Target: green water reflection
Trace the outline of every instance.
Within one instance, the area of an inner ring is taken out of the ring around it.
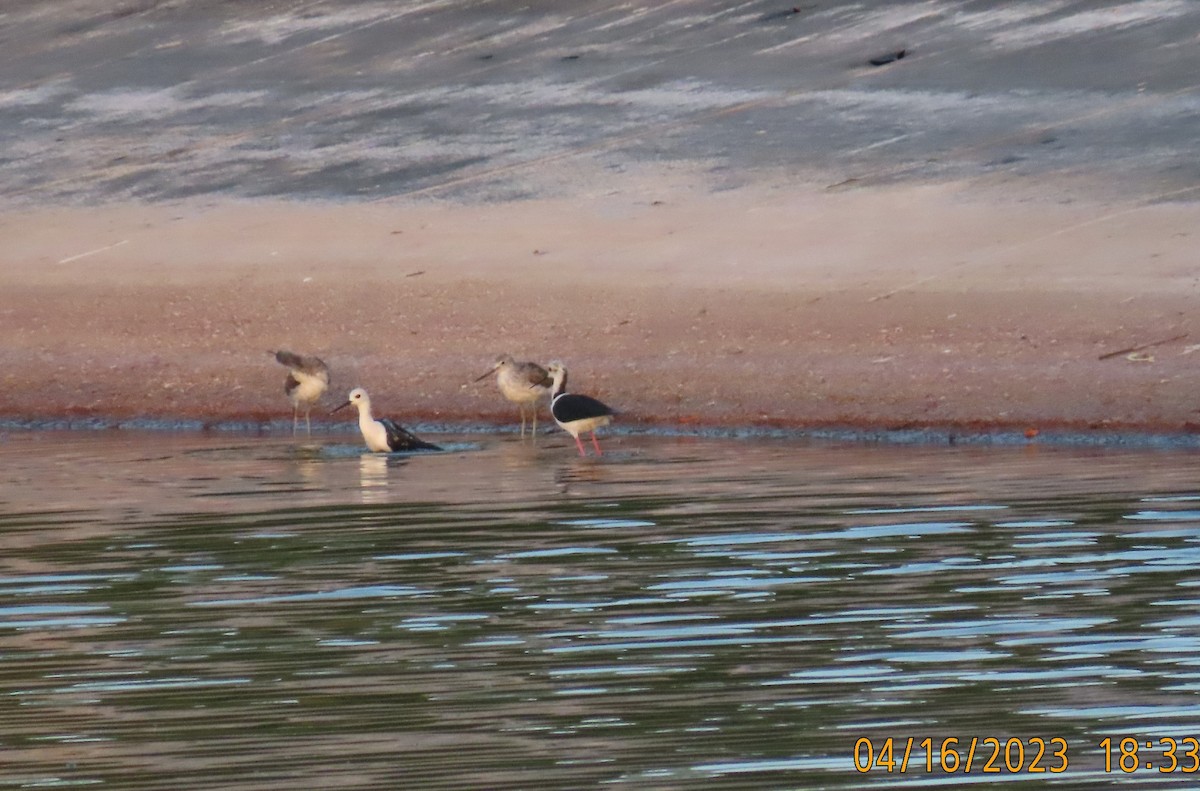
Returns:
[[[927,773],[919,760],[903,775],[853,769],[856,739],[1062,737],[1070,749],[1061,785],[1110,785],[1097,745],[1104,736],[1153,739],[1200,735],[1200,503],[1191,454],[1023,448],[955,449],[821,446],[803,443],[624,438],[603,461],[580,461],[561,441],[462,438],[456,452],[410,459],[363,456],[348,443],[311,444],[239,438],[30,434],[0,444],[0,675],[5,693],[0,729],[9,786],[97,785],[121,788],[574,788],[803,788],[1002,780],[1045,783],[1049,776]],[[1158,784],[1164,777],[1144,768],[1120,780]]]

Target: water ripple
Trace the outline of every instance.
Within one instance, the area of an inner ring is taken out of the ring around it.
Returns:
[[[1129,734],[1141,739],[1194,734],[1200,714],[1189,698],[1200,691],[1200,554],[1194,470],[1190,454],[1026,448],[890,448],[625,436],[621,458],[579,461],[562,439],[462,438],[464,452],[394,460],[368,456],[343,436],[332,442],[217,435],[139,439],[120,436],[39,437],[37,454],[0,444],[0,474],[25,483],[6,489],[0,534],[3,645],[0,674],[10,702],[0,723],[8,784],[165,788],[305,787],[412,788],[831,788],[894,784],[895,775],[854,772],[851,750],[861,738],[1063,735],[1073,746],[1068,785],[1111,786],[1096,747],[1099,737]],[[955,785],[994,779],[919,773],[901,778],[905,785]],[[1133,773],[1121,782],[1155,786],[1158,773]]]

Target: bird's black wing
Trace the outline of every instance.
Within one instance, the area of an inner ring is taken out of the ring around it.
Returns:
[[[387,418],[378,420],[386,428],[388,444],[392,451],[437,450],[442,450],[439,446],[421,440],[402,426]]]
[[[596,399],[586,395],[570,394],[565,394],[556,399],[552,408],[553,416],[559,421],[564,423],[616,414],[615,410]]]

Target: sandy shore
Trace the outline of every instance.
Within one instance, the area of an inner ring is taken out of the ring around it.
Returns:
[[[1195,133],[1200,7],[1179,0],[991,7],[890,0],[788,6],[684,0],[634,7],[618,0],[559,4],[283,0],[270,4],[18,2],[0,12],[7,67],[0,74],[0,421],[69,418],[269,421],[291,417],[271,349],[283,347],[324,357],[335,371],[329,405],[360,384],[384,412],[411,421],[514,423],[517,414],[488,383],[467,384],[500,353],[569,364],[572,386],[621,408],[625,424],[883,428],[912,427],[1188,431],[1200,420],[1193,321],[1200,284],[1195,254],[1200,208]]]
[[[1139,429],[1189,431],[1197,421],[1195,308],[1200,279],[1194,255],[1200,204],[1065,203],[953,185],[831,190],[819,185],[710,191],[654,175],[574,197],[474,205],[432,202],[314,203],[251,201],[24,209],[3,215],[4,264],[0,269],[0,416],[16,420],[76,416],[270,420],[291,415],[281,391],[283,372],[265,352],[282,347],[322,356],[334,370],[334,400],[352,386],[366,386],[382,411],[409,420],[506,422],[516,414],[489,383],[467,384],[499,353],[568,363],[573,387],[620,407],[628,423],[672,425]],[[1116,352],[1168,340],[1140,352]]]

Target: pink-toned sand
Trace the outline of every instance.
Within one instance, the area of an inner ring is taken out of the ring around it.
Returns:
[[[352,386],[365,386],[382,412],[408,420],[512,420],[517,416],[490,383],[469,384],[499,353],[568,363],[573,390],[600,397],[623,411],[623,421],[672,425],[1057,427],[1186,430],[1197,421],[1200,331],[1192,330],[1200,279],[1194,232],[1200,225],[1200,203],[1086,204],[963,189],[960,185],[831,190],[816,186],[755,187],[718,193],[649,179],[646,184],[557,199],[482,205],[396,202],[341,204],[254,202],[32,209],[7,212],[0,226],[0,418],[72,416],[255,419],[291,417],[281,390],[285,372],[266,353],[280,347],[324,357],[335,373],[330,407]],[[1100,356],[1150,343],[1143,351]]]

